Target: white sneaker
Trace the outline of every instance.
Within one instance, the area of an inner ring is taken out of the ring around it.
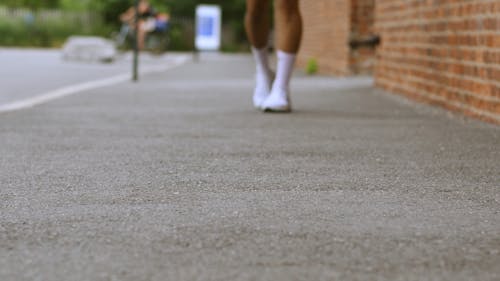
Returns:
[[[271,93],[263,102],[261,107],[264,112],[282,112],[284,113],[291,112],[291,102],[289,97],[289,93],[287,91],[280,89],[273,89]]]
[[[254,107],[260,110],[262,109],[262,105],[265,100],[269,97],[271,91],[272,83],[274,79],[275,74],[271,72],[267,78],[266,79],[262,78],[261,79],[257,78],[255,79],[257,80],[255,90],[254,88],[253,101]]]
[[[255,88],[253,96],[253,103],[255,108],[260,109],[261,109],[263,103],[269,95],[270,90],[264,86],[260,86]]]

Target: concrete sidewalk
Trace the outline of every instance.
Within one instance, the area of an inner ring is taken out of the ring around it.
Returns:
[[[124,84],[83,93],[30,109],[0,115],[0,280],[397,280],[500,280],[500,128],[449,114],[423,106],[417,106],[373,89],[367,78],[345,79],[296,77],[293,98],[295,112],[291,114],[261,114],[251,107],[252,63],[249,56],[204,57],[199,64],[191,63],[171,71],[143,78],[140,84]]]

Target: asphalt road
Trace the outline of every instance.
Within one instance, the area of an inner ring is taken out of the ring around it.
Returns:
[[[61,88],[117,75],[131,73],[132,69],[132,53],[121,53],[113,63],[102,63],[86,61],[64,60],[62,57],[62,51],[57,49],[24,49],[0,48],[0,61],[2,65],[0,68],[0,106],[17,101],[34,97]],[[163,65],[171,63],[171,60],[180,56],[177,54],[168,54],[160,56],[156,56],[145,53],[141,55],[140,62],[141,69],[153,66]]]
[[[312,280],[500,280],[500,131],[498,127],[407,102],[374,89],[367,78],[340,79],[297,76],[294,85],[292,114],[261,114],[251,107],[252,64],[249,56],[203,58],[199,64],[190,63],[165,73],[147,76],[140,84],[127,83],[86,92],[25,110],[0,114],[0,280]]]

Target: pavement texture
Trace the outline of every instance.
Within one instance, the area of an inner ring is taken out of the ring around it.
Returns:
[[[63,52],[58,49],[24,49],[4,48],[0,47],[0,61],[3,65],[0,68],[0,107],[5,104],[23,99],[29,98],[64,87],[86,82],[128,73],[130,72],[133,58],[130,52],[119,54],[113,63],[102,63],[72,59],[63,59]],[[171,63],[172,59],[177,58],[183,54],[164,56],[157,56],[146,54],[141,55],[141,65],[145,68],[157,66]]]
[[[139,84],[126,83],[90,91],[25,110],[0,114],[0,280],[317,280],[500,280],[500,128],[406,101],[372,88],[369,77],[342,79],[296,75],[293,87],[294,112],[290,114],[262,114],[251,107],[253,65],[250,56],[202,56],[200,63],[191,63],[167,72],[144,77]]]

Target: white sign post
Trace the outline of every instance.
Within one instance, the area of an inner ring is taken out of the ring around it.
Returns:
[[[221,43],[221,30],[222,14],[220,6],[214,5],[198,5],[196,11],[196,28],[195,41],[196,49],[200,51],[216,51],[220,49]]]

